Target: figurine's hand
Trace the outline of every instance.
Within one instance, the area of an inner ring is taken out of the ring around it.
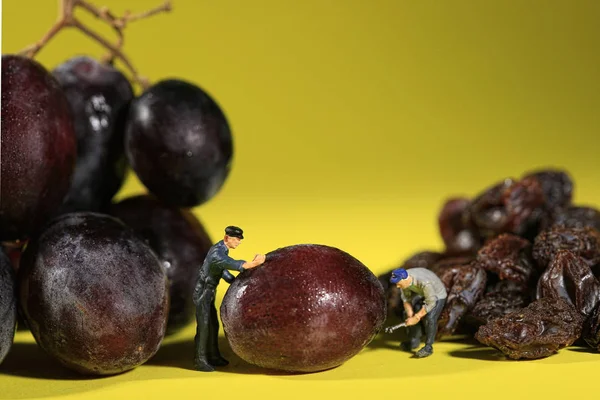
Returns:
[[[261,265],[265,262],[266,258],[266,256],[261,254],[256,254],[252,262],[256,264],[256,266]]]
[[[406,319],[405,322],[407,326],[412,326],[417,324],[420,320],[420,318],[416,316],[412,316],[412,317]]]

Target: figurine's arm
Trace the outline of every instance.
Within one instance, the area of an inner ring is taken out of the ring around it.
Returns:
[[[427,283],[423,288],[424,292],[424,306],[422,307],[425,311],[423,312],[423,316],[434,308],[438,299],[432,284],[431,283]]]
[[[423,287],[424,295],[424,304],[422,308],[415,315],[414,313],[413,319],[417,319],[416,320],[415,324],[419,322],[425,315],[433,309],[438,299],[436,295],[432,285],[428,283]]]
[[[223,270],[222,277],[227,283],[232,284],[235,279],[235,277],[227,270]]]
[[[236,260],[230,257],[223,251],[219,251],[218,256],[217,254],[218,260],[217,265],[223,270],[232,270],[241,272],[245,269],[243,265],[247,263],[243,260]]]
[[[408,300],[405,294],[403,289],[400,289],[400,295],[403,302],[403,306],[406,313],[407,317],[408,318],[412,317],[414,313],[411,302]]]
[[[219,254],[219,260],[218,265],[224,270],[233,270],[241,272],[247,269],[253,268],[262,264],[265,260],[265,255],[256,255],[253,260],[249,262],[242,260],[236,260],[228,256],[224,251]]]

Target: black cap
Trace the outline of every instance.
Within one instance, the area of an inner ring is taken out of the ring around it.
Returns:
[[[241,228],[234,226],[229,226],[225,228],[225,233],[227,236],[234,237],[241,239],[244,239],[243,234],[243,232]]]

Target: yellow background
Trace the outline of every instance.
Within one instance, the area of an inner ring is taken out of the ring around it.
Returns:
[[[247,239],[232,255],[240,259],[296,243],[319,243],[338,247],[357,257],[376,274],[388,270],[418,249],[442,249],[436,223],[442,200],[450,195],[473,195],[502,178],[547,165],[569,169],[575,181],[575,202],[600,206],[600,74],[600,1],[549,1],[253,0],[174,0],[174,12],[131,24],[126,31],[125,50],[142,74],[153,81],[176,76],[200,85],[221,104],[233,128],[235,153],[232,171],[223,189],[211,201],[194,209],[216,242],[229,223],[243,227]],[[193,325],[184,332],[168,340],[153,362],[119,376],[97,379],[79,379],[61,370],[36,347],[27,333],[18,333],[16,345],[0,370],[0,399],[75,395],[85,399],[144,398],[340,398],[474,398],[493,396],[564,398],[576,391],[596,393],[600,356],[574,347],[544,360],[525,362],[493,361],[493,351],[451,341],[437,343],[435,356],[416,361],[395,349],[397,342],[380,337],[368,349],[335,370],[305,375],[272,375],[242,363],[222,344],[233,365],[213,375],[191,371]],[[3,0],[2,54],[12,53],[39,39],[56,19],[56,0]],[[49,69],[75,54],[102,55],[104,51],[76,31],[62,31],[36,58]],[[120,15],[127,9],[138,12],[158,4],[158,0],[93,0]],[[132,174],[118,198],[145,191]],[[80,12],[82,19],[112,39],[112,31]],[[224,282],[219,288],[219,300],[228,288]]]

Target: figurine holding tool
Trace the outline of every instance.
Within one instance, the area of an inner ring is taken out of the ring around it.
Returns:
[[[233,270],[241,272],[247,269],[254,268],[264,263],[265,255],[257,254],[251,262],[240,260],[235,260],[228,255],[230,249],[236,249],[243,238],[243,230],[235,226],[228,226],[225,230],[225,238],[212,246],[209,250],[199,273],[193,296],[193,300],[196,307],[197,330],[195,338],[196,351],[194,365],[196,370],[207,372],[213,372],[216,366],[228,366],[228,361],[221,356],[218,347],[218,332],[219,326],[215,304],[216,289],[222,277],[227,283],[232,283],[235,278],[228,270]]]
[[[433,344],[437,331],[437,323],[447,297],[447,292],[443,283],[435,273],[425,268],[415,268],[407,269],[399,268],[392,271],[390,282],[400,289],[400,293],[407,319],[399,325],[385,328],[385,333],[390,333],[399,328],[404,326],[408,327],[408,341],[401,343],[401,349],[411,351],[419,346],[422,333],[421,324],[425,331],[425,346],[415,353],[415,358],[425,358],[433,353]]]

